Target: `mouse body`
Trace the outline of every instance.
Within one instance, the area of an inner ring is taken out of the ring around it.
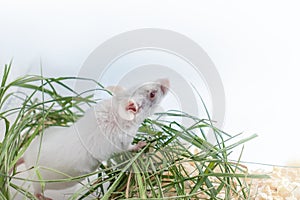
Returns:
[[[147,83],[128,90],[120,89],[110,98],[100,102],[86,111],[85,115],[76,122],[71,127],[52,127],[45,129],[43,133],[35,138],[25,152],[22,160],[25,164],[27,169],[37,166],[39,168],[31,169],[32,173],[37,174],[40,179],[45,180],[55,180],[81,176],[95,171],[101,162],[107,160],[112,154],[130,150],[138,150],[145,146],[145,142],[140,142],[135,145],[131,145],[141,123],[148,117],[152,115],[156,107],[166,95],[169,87],[169,83],[168,79],[160,79],[156,81]],[[45,183],[44,188],[40,182],[34,182],[33,185],[35,196],[39,199],[49,200],[51,199],[43,196],[43,190],[50,189],[63,189],[75,185],[78,181],[62,182]]]

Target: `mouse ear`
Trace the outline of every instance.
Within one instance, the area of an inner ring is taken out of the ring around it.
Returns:
[[[120,103],[118,109],[118,113],[120,117],[126,120],[130,120],[130,121],[134,119],[135,115],[135,114],[138,110],[138,106],[136,102],[132,99],[131,99],[129,100],[128,100],[122,103]]]
[[[123,87],[121,86],[109,86],[105,88],[107,90],[112,93],[113,96],[115,96],[123,93],[127,90]]]

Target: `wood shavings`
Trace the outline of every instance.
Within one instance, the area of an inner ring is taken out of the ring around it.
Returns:
[[[250,191],[251,199],[258,200],[295,200],[300,199],[300,168],[294,167],[273,167],[271,174],[270,172],[271,179],[256,179],[248,180],[251,189]],[[268,173],[263,171],[259,170],[257,171],[253,171],[253,173]]]
[[[249,199],[258,200],[300,200],[300,167],[273,167],[272,171],[270,172],[260,169],[250,172],[250,174],[266,174],[270,176],[270,179],[247,179],[246,182],[250,189],[249,195]],[[193,164],[189,165],[187,161],[184,166],[191,174],[195,173]],[[217,197],[222,199],[222,195],[225,199],[225,191],[221,191]],[[239,200],[242,198],[239,196],[235,197],[232,197],[232,200]],[[300,166],[300,163],[292,163],[294,164],[288,166]],[[206,194],[201,194],[203,199],[209,199],[209,197],[203,198]],[[214,177],[211,177],[212,182],[213,181]]]

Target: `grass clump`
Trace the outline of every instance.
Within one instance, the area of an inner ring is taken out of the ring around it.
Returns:
[[[232,142],[234,138],[216,128],[210,120],[202,119],[177,111],[169,111],[164,113],[158,113],[154,119],[146,119],[141,126],[134,142],[142,140],[147,141],[148,145],[142,151],[135,153],[125,152],[114,156],[106,162],[102,163],[96,172],[84,176],[88,181],[77,191],[70,195],[69,199],[111,199],[249,199],[249,187],[245,180],[249,178],[260,178],[261,176],[249,174],[246,167],[237,162],[229,161],[228,156],[236,146],[241,145],[256,136],[255,135],[237,142]],[[42,133],[44,129],[50,126],[67,126],[73,123],[84,114],[84,107],[94,104],[93,96],[88,92],[79,95],[68,86],[68,81],[92,81],[94,80],[72,77],[46,78],[38,75],[26,76],[8,82],[8,77],[11,65],[6,65],[2,73],[0,93],[0,122],[4,124],[3,139],[0,144],[0,198],[9,200],[13,198],[12,189],[24,196],[34,199],[33,195],[21,186],[14,184],[11,180],[20,179],[27,183],[29,180],[16,177],[16,169],[9,173],[35,136]],[[210,129],[216,138],[216,144],[208,143],[204,133]],[[168,117],[175,119],[187,118],[192,123],[188,126],[184,126],[174,120],[168,122]],[[20,104],[12,108],[4,108],[13,99],[18,99]],[[104,90],[101,84],[94,81],[98,89]],[[66,93],[71,95],[60,95],[58,89]],[[13,88],[19,88],[18,92],[13,92]],[[81,179],[83,177],[75,177],[71,180]],[[56,181],[71,181],[69,179]]]
[[[4,137],[0,144],[0,195],[1,199],[10,199],[10,192],[11,186],[21,193],[25,192],[21,188],[15,185],[11,182],[16,172],[14,169],[11,176],[9,173],[35,136],[42,133],[44,129],[50,126],[65,126],[76,121],[84,112],[81,107],[85,104],[89,104],[93,103],[90,96],[83,97],[68,87],[64,82],[70,80],[77,79],[72,77],[52,78],[46,78],[42,76],[34,75],[30,75],[18,78],[10,82],[8,80],[11,64],[5,66],[1,76],[0,95],[0,119],[4,129],[0,131]],[[61,96],[57,91],[58,87],[73,94],[69,96]]]

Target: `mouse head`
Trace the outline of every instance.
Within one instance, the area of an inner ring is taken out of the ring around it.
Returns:
[[[155,108],[167,94],[170,84],[168,79],[160,79],[153,82],[150,82],[143,84],[128,91],[128,94],[122,98],[122,100],[118,107],[118,113],[120,117],[126,120],[132,120],[136,119],[139,120],[143,120],[148,117],[154,112]]]

